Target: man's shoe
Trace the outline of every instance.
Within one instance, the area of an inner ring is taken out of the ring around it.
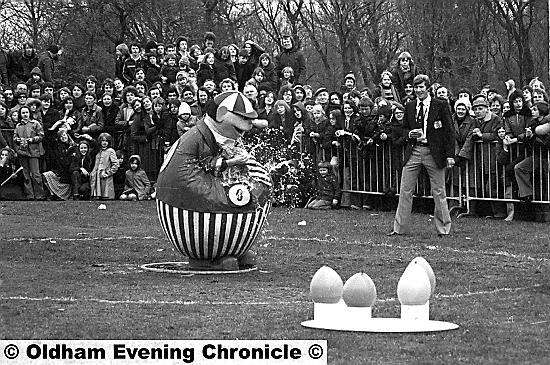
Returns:
[[[394,231],[392,231],[388,233],[387,232],[386,236],[396,236],[400,235],[400,234]]]
[[[438,237],[441,238],[447,237],[450,235],[448,234],[438,233]]]

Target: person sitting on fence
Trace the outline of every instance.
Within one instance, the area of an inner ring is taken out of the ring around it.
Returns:
[[[151,186],[150,181],[145,171],[140,166],[141,160],[139,155],[132,155],[129,159],[129,169],[125,173],[125,183],[124,190],[120,196],[119,200],[127,200],[131,201],[142,200],[146,200],[150,199],[150,194]]]
[[[526,140],[529,145],[528,150],[532,153],[524,159],[516,164],[514,168],[514,173],[519,189],[519,199],[524,202],[529,202],[533,200],[533,183],[531,180],[534,170],[542,169],[541,176],[548,176],[548,156],[546,152],[536,148],[532,150],[534,146],[539,146],[550,147],[550,119],[548,118],[549,110],[548,103],[544,102],[535,103],[531,109],[533,118],[525,134]],[[545,179],[540,178],[542,183]],[[541,200],[548,197],[541,197]]]
[[[341,192],[338,181],[333,171],[330,162],[323,161],[318,164],[318,174],[314,183],[314,187],[316,191],[316,196],[309,201],[306,205],[306,209],[321,210],[329,209],[337,207],[340,197]]]

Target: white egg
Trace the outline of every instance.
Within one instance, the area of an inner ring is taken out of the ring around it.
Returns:
[[[429,278],[424,268],[419,263],[415,263],[408,266],[399,280],[397,287],[397,292],[398,298],[402,305],[423,305],[429,300],[431,293],[431,287]]]
[[[343,288],[343,299],[348,307],[373,307],[377,294],[374,282],[372,280],[367,274],[361,272],[355,274],[346,281]]]

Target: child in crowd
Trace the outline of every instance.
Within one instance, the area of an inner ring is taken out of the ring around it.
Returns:
[[[185,133],[195,125],[197,121],[197,117],[191,115],[191,110],[190,106],[186,103],[182,102],[179,108],[178,113],[177,132],[179,136],[183,135]]]
[[[339,184],[335,176],[331,171],[331,166],[329,162],[323,161],[318,164],[318,175],[316,180],[314,183],[317,195],[307,203],[306,208],[308,209],[319,210],[330,209],[337,206],[340,198],[340,189]]]
[[[279,87],[282,88],[284,86],[288,85],[292,87],[294,84],[294,70],[289,66],[283,68],[281,72],[282,76],[279,83]]]
[[[161,68],[161,72],[160,70],[162,82],[169,85],[174,85],[176,81],[176,76],[179,71],[179,67],[177,64],[177,56],[174,54],[169,54],[165,57],[164,64]]]
[[[94,162],[92,155],[92,151],[91,142],[86,139],[78,141],[76,150],[71,162],[70,171],[71,169],[71,180],[72,184],[73,200],[86,200],[90,198],[91,189],[90,184],[90,175],[93,170]]]
[[[90,181],[91,179],[91,197],[97,199],[115,199],[115,194],[113,176],[119,167],[119,162],[115,151],[112,147],[112,138],[110,134],[106,133],[101,133],[98,139],[99,149],[98,153],[96,155],[94,167],[91,173]]]
[[[129,168],[125,174],[125,184],[123,193],[120,196],[120,200],[136,201],[137,200],[146,200],[150,199],[150,195],[151,185],[146,173],[140,166],[141,162],[139,155],[132,155],[129,159]]]

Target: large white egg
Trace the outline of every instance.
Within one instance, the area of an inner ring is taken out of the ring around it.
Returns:
[[[430,282],[431,288],[431,294],[433,295],[436,285],[436,280],[434,272],[429,263],[422,257],[416,257],[410,262],[409,266],[414,264],[415,263],[420,265],[425,270]]]
[[[339,302],[342,297],[343,287],[343,281],[337,272],[328,266],[322,266],[314,275],[310,284],[310,298],[316,303],[321,303],[330,304]]]
[[[373,307],[377,294],[373,280],[366,274],[361,272],[355,274],[346,281],[343,288],[343,294],[342,296],[344,301],[348,307]]]
[[[431,287],[429,278],[424,268],[419,263],[413,263],[407,267],[400,279],[397,286],[397,292],[398,298],[402,305],[424,305],[429,299],[431,295]]]

